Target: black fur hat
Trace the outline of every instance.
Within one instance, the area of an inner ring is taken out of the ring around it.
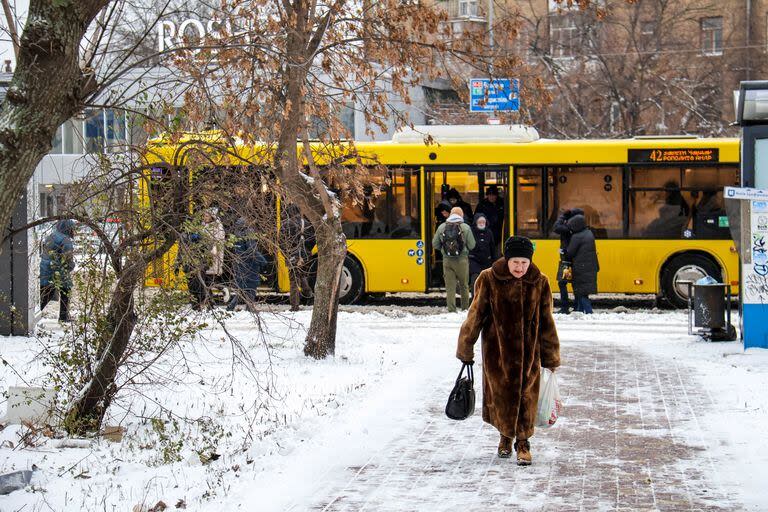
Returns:
[[[507,260],[518,257],[532,259],[534,251],[534,246],[530,239],[520,236],[512,236],[505,241],[504,248],[504,256]]]

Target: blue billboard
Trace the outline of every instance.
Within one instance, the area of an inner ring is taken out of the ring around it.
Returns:
[[[470,112],[485,112],[490,113],[504,111],[519,111],[519,79],[492,79],[474,78],[469,81],[470,93]]]

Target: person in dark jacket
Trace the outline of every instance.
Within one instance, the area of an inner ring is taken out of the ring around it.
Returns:
[[[459,192],[456,188],[451,188],[446,194],[445,199],[450,203],[451,207],[460,207],[464,214],[464,222],[469,225],[471,224],[473,217],[473,211],[471,205],[463,200]]]
[[[307,279],[307,267],[312,249],[315,244],[315,236],[312,224],[302,215],[298,206],[291,204],[286,207],[280,233],[281,250],[285,258],[289,273],[290,297],[291,311],[298,311],[301,297],[312,297],[312,290]]]
[[[499,244],[502,240],[502,236],[504,223],[504,201],[499,195],[499,191],[496,185],[487,187],[484,199],[478,205],[475,213],[482,213],[486,216],[489,228],[493,234],[495,242]]]
[[[482,213],[476,213],[474,219],[472,230],[475,240],[475,246],[469,253],[469,270],[470,276],[469,285],[470,293],[474,298],[474,285],[477,278],[481,272],[491,266],[495,260],[499,258],[499,251],[493,234],[489,227],[486,216]]]
[[[435,208],[435,213],[436,227],[445,222],[450,215],[451,207],[450,203],[446,200],[442,200]]]
[[[594,235],[587,226],[585,216],[578,214],[568,220],[567,224],[572,234],[565,253],[571,261],[573,274],[572,285],[574,292],[576,305],[575,310],[588,314],[593,313],[589,295],[597,293],[597,277],[599,266]]]
[[[236,238],[233,245],[233,254],[234,258],[233,269],[237,290],[228,305],[226,310],[233,311],[244,300],[248,308],[255,302],[258,287],[261,283],[261,272],[268,263],[258,249],[256,242],[246,226],[245,220],[241,218],[236,223]]]
[[[69,304],[70,294],[72,287],[72,279],[71,274],[75,266],[73,253],[74,249],[73,241],[75,224],[72,220],[62,220],[57,222],[53,232],[45,240],[41,248],[41,256],[39,269],[40,299],[40,306],[41,312],[58,292],[59,296],[59,321],[70,321]]]
[[[572,233],[567,224],[569,220],[576,215],[584,215],[584,211],[579,208],[573,208],[564,211],[559,215],[553,227],[553,231],[560,236],[560,261],[557,274],[557,279],[560,295],[560,313],[564,314],[568,314],[570,310],[570,306],[568,292],[567,288],[568,280],[565,275],[567,268],[571,267],[572,263],[566,252]]]

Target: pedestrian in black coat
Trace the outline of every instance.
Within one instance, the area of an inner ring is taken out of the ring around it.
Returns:
[[[576,310],[588,314],[593,313],[589,294],[597,294],[597,277],[599,266],[594,234],[588,229],[584,215],[576,215],[568,220],[567,224],[572,233],[566,252],[572,263],[573,276],[572,285],[576,301]]]
[[[442,200],[435,208],[436,227],[445,222],[450,215],[451,205],[447,200]]]
[[[572,233],[567,224],[569,219],[576,215],[583,215],[584,211],[579,208],[571,208],[563,211],[558,217],[553,227],[553,231],[560,236],[560,263],[558,267],[557,278],[560,294],[560,313],[568,314],[570,310],[569,298],[567,288],[568,280],[564,275],[565,269],[571,266],[571,262],[566,252]]]
[[[502,236],[504,223],[504,201],[499,195],[499,191],[496,185],[487,187],[484,199],[478,205],[475,213],[482,213],[486,216],[489,228],[493,234],[495,242],[498,243],[502,240]]]
[[[469,252],[470,292],[474,295],[474,285],[476,280],[481,272],[489,267],[500,257],[498,248],[493,233],[490,229],[486,216],[481,213],[477,213],[474,218],[474,222],[472,226],[472,230],[476,243],[475,247]]]
[[[301,298],[311,297],[313,293],[307,278],[309,271],[309,260],[316,241],[313,226],[301,213],[296,205],[288,204],[285,209],[280,231],[280,246],[288,268],[290,289],[289,294],[292,311],[298,311]]]
[[[261,283],[261,273],[268,262],[258,249],[257,244],[252,234],[248,230],[244,219],[239,219],[236,224],[236,237],[233,244],[233,271],[237,289],[226,309],[232,311],[245,300],[246,307],[250,308],[256,299],[257,290]]]
[[[451,188],[446,194],[445,198],[453,208],[457,206],[461,208],[464,214],[464,223],[471,224],[473,217],[473,211],[471,205],[463,200],[459,192],[456,188]]]
[[[70,292],[72,288],[72,279],[71,274],[75,267],[74,256],[74,246],[73,239],[75,231],[75,224],[71,219],[58,221],[53,232],[46,238],[42,245],[39,269],[40,297],[41,297],[40,308],[41,312],[58,292],[59,296],[59,320],[64,322],[70,321],[69,302]]]

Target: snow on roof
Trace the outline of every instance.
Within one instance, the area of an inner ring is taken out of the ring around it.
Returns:
[[[430,136],[438,143],[465,143],[480,142],[503,143],[527,143],[539,140],[539,134],[535,128],[524,125],[423,125],[421,126],[408,127],[397,131],[392,138],[392,143],[423,143],[426,137]]]

